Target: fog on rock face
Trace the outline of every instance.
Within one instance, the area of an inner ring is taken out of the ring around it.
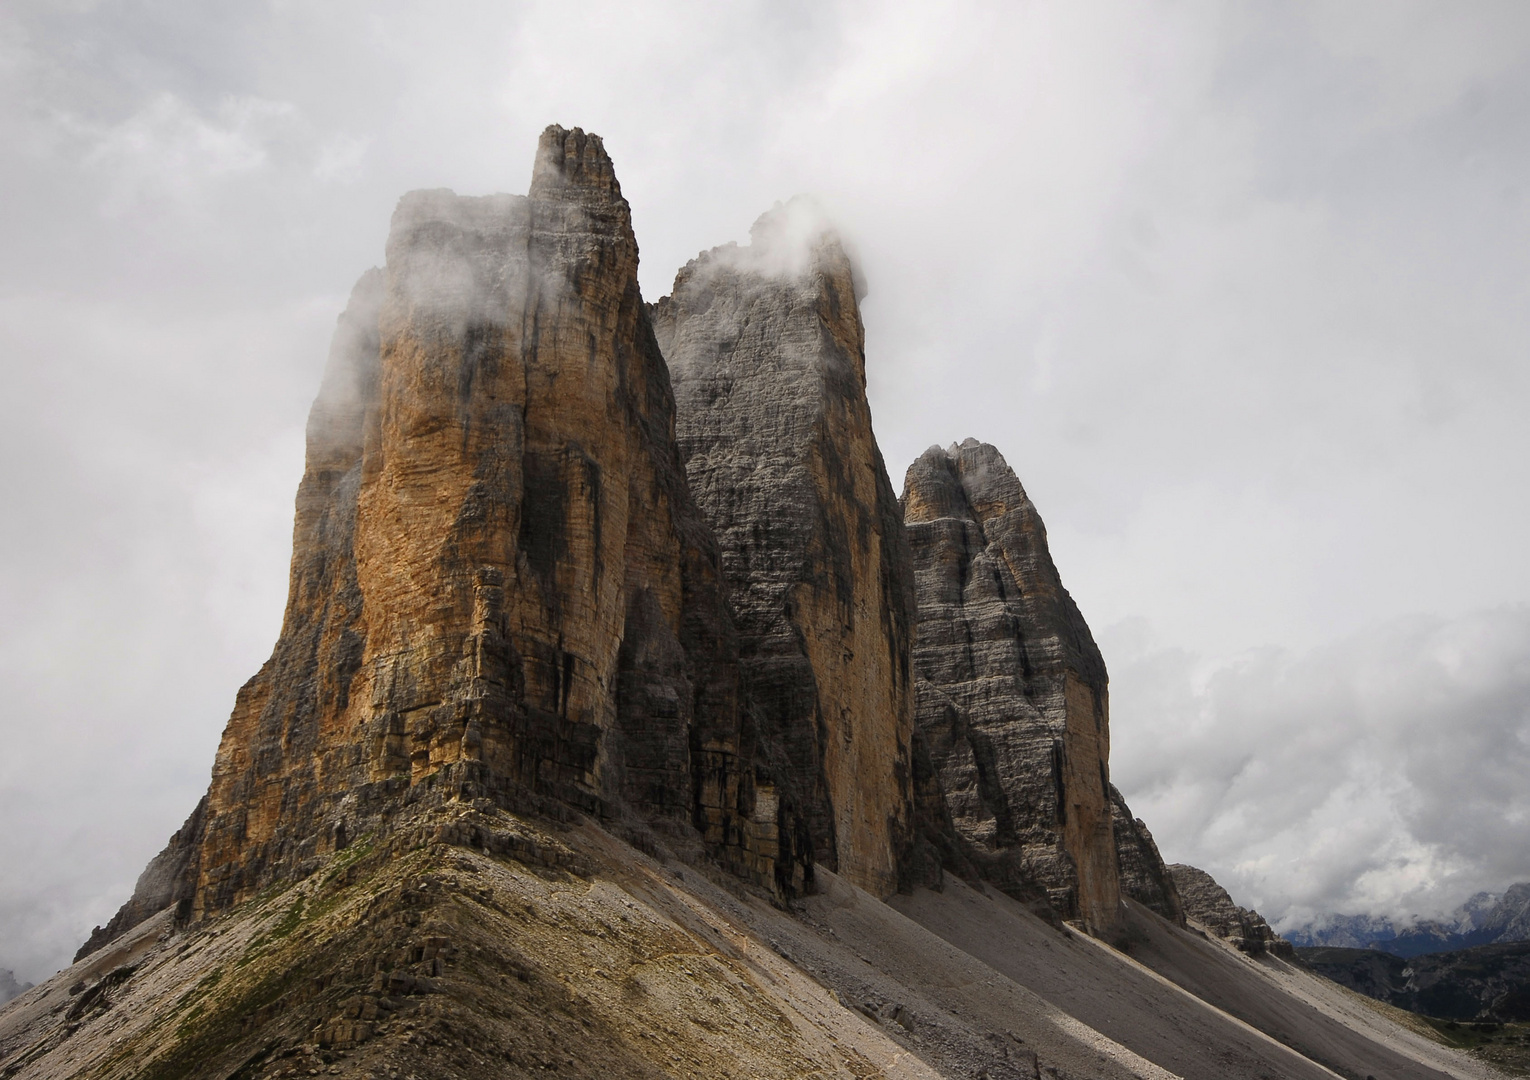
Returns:
[[[752,229],[750,246],[715,248],[680,270],[673,292],[652,307],[655,330],[669,366],[677,401],[677,440],[691,490],[717,536],[740,637],[741,690],[760,768],[773,778],[784,841],[796,836],[793,875],[810,883],[818,861],[879,895],[894,891],[911,842],[913,688],[909,660],[913,628],[913,580],[896,501],[874,438],[865,393],[865,353],[852,264],[837,238],[811,207],[795,199],[763,216]]]

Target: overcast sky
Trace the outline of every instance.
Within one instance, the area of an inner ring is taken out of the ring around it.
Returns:
[[[1112,680],[1113,775],[1171,860],[1196,862],[1275,921],[1333,909],[1407,915],[1530,877],[1530,108],[1530,6],[1522,3],[870,3],[645,4],[11,0],[0,8],[0,453],[0,964],[32,980],[50,973],[128,896],[135,876],[200,797],[236,689],[267,656],[280,624],[303,427],[335,319],[357,275],[380,260],[392,205],[409,188],[525,192],[537,133],[550,121],[602,134],[634,212],[645,296],[659,297],[688,257],[735,239],[775,200],[810,191],[829,207],[861,254],[871,402],[893,482],[925,446],[976,436],[1002,449],[1047,519],[1057,564],[1104,648]]]

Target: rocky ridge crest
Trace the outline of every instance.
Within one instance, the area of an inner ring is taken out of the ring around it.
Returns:
[[[1226,891],[1207,872],[1185,864],[1170,864],[1168,870],[1176,887],[1187,919],[1227,941],[1240,951],[1255,956],[1267,953],[1287,959],[1294,958],[1293,946],[1275,932],[1258,912],[1238,906]]]

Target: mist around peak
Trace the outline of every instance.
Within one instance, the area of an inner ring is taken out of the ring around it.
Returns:
[[[852,242],[821,200],[810,194],[799,194],[775,204],[756,219],[749,229],[750,242],[742,246],[733,241],[703,252],[679,271],[678,280],[722,271],[753,276],[776,282],[800,282],[813,272],[848,275],[852,280],[857,303],[867,296],[865,280]]]

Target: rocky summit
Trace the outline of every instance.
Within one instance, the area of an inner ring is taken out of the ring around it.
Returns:
[[[1041,1078],[1470,1077],[1467,1059],[1296,966],[1217,886],[1167,870],[1149,832],[1110,783],[1106,663],[1054,564],[1040,516],[997,448],[971,440],[924,454],[896,498],[872,429],[859,273],[843,241],[812,203],[793,199],[760,217],[747,245],[713,248],[680,270],[670,296],[644,303],[630,212],[601,139],[554,126],[540,136],[527,195],[406,194],[394,214],[383,267],[362,275],[340,320],[308,429],[284,625],[269,662],[237,693],[205,797],[68,969],[0,1009],[0,1078],[260,1079],[326,1075],[383,1080],[522,1077]]]
[[[677,436],[691,491],[719,542],[729,598],[739,629],[741,687],[757,774],[774,794],[781,828],[783,886],[799,892],[809,888],[818,862],[879,896],[894,892],[911,836],[910,740],[915,712],[911,668],[915,606],[913,575],[898,506],[871,428],[855,269],[834,232],[811,204],[800,198],[759,218],[745,247],[730,245],[703,254],[679,271],[673,292],[653,307],[655,329],[670,371],[677,403]]]
[[[1056,909],[1097,929],[1113,926],[1119,918],[1120,878],[1108,781],[1108,683],[1104,662],[1077,607],[1063,587],[1048,550],[1044,525],[1016,476],[995,447],[970,440],[944,450],[934,446],[908,469],[902,503],[918,579],[919,615],[915,667],[919,682],[919,726],[957,828],[986,877],[1015,889],[1038,884]]]

